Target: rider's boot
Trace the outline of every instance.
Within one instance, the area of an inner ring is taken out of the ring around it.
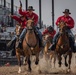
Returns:
[[[72,52],[76,53],[76,48],[74,44],[71,46]]]
[[[19,38],[19,40],[17,44],[16,43],[16,48],[22,48],[22,46],[21,45],[24,38],[24,35],[26,35],[26,29],[24,28]]]
[[[11,48],[16,41],[16,37],[14,37],[7,45],[8,48]]]
[[[76,53],[74,52],[76,52],[75,41],[74,43],[75,39],[74,41],[72,37],[69,37],[70,45],[70,46],[72,50],[72,52]]]

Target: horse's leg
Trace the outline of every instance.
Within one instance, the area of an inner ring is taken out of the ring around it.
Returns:
[[[28,67],[28,71],[31,72],[31,66],[30,55],[27,57]]]
[[[69,55],[69,60],[68,61],[69,65],[68,69],[70,70],[71,60],[72,56],[72,52],[70,52]]]
[[[58,54],[58,63],[60,68],[61,66],[62,63],[61,62],[62,58],[60,54]]]
[[[55,67],[56,59],[56,55],[54,55],[54,59],[53,64],[54,62],[54,69]]]
[[[21,73],[21,65],[20,54],[16,52],[16,58],[17,56],[19,68],[18,73]]]
[[[67,58],[67,54],[65,57],[64,55],[65,61],[65,65],[67,68],[68,65],[66,60]]]
[[[35,64],[38,65],[39,61],[39,53],[36,54],[36,59]]]
[[[27,63],[27,58],[25,57],[23,57],[23,64],[26,65]]]

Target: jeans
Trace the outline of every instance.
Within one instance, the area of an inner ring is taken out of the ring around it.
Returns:
[[[42,42],[42,33],[40,32],[36,26],[35,27],[35,28],[38,33],[39,38]]]
[[[53,39],[53,43],[56,43],[58,39],[59,35],[59,31],[58,34],[57,32]]]
[[[35,25],[35,28],[38,33],[39,39],[42,40],[42,34]],[[24,28],[20,36],[20,39],[23,39],[26,32],[26,28]]]
[[[69,34],[70,39],[71,38],[74,43],[75,41],[74,36],[71,30],[69,28],[67,31]]]
[[[24,28],[19,38],[21,39],[25,37],[24,36],[26,32],[26,28]]]
[[[17,36],[16,35],[12,38],[11,42],[12,41],[16,40]]]

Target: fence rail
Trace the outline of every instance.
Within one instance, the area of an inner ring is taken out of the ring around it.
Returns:
[[[11,8],[11,3],[7,2],[6,1],[6,6],[7,8]],[[0,0],[0,5],[4,6],[4,0]],[[19,7],[15,5],[14,6],[14,10],[17,11]]]

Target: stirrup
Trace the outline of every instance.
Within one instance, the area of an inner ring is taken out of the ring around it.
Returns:
[[[19,48],[19,43],[17,46],[16,44],[16,49]]]
[[[7,45],[7,47],[10,47],[12,45],[12,41],[10,41]]]

